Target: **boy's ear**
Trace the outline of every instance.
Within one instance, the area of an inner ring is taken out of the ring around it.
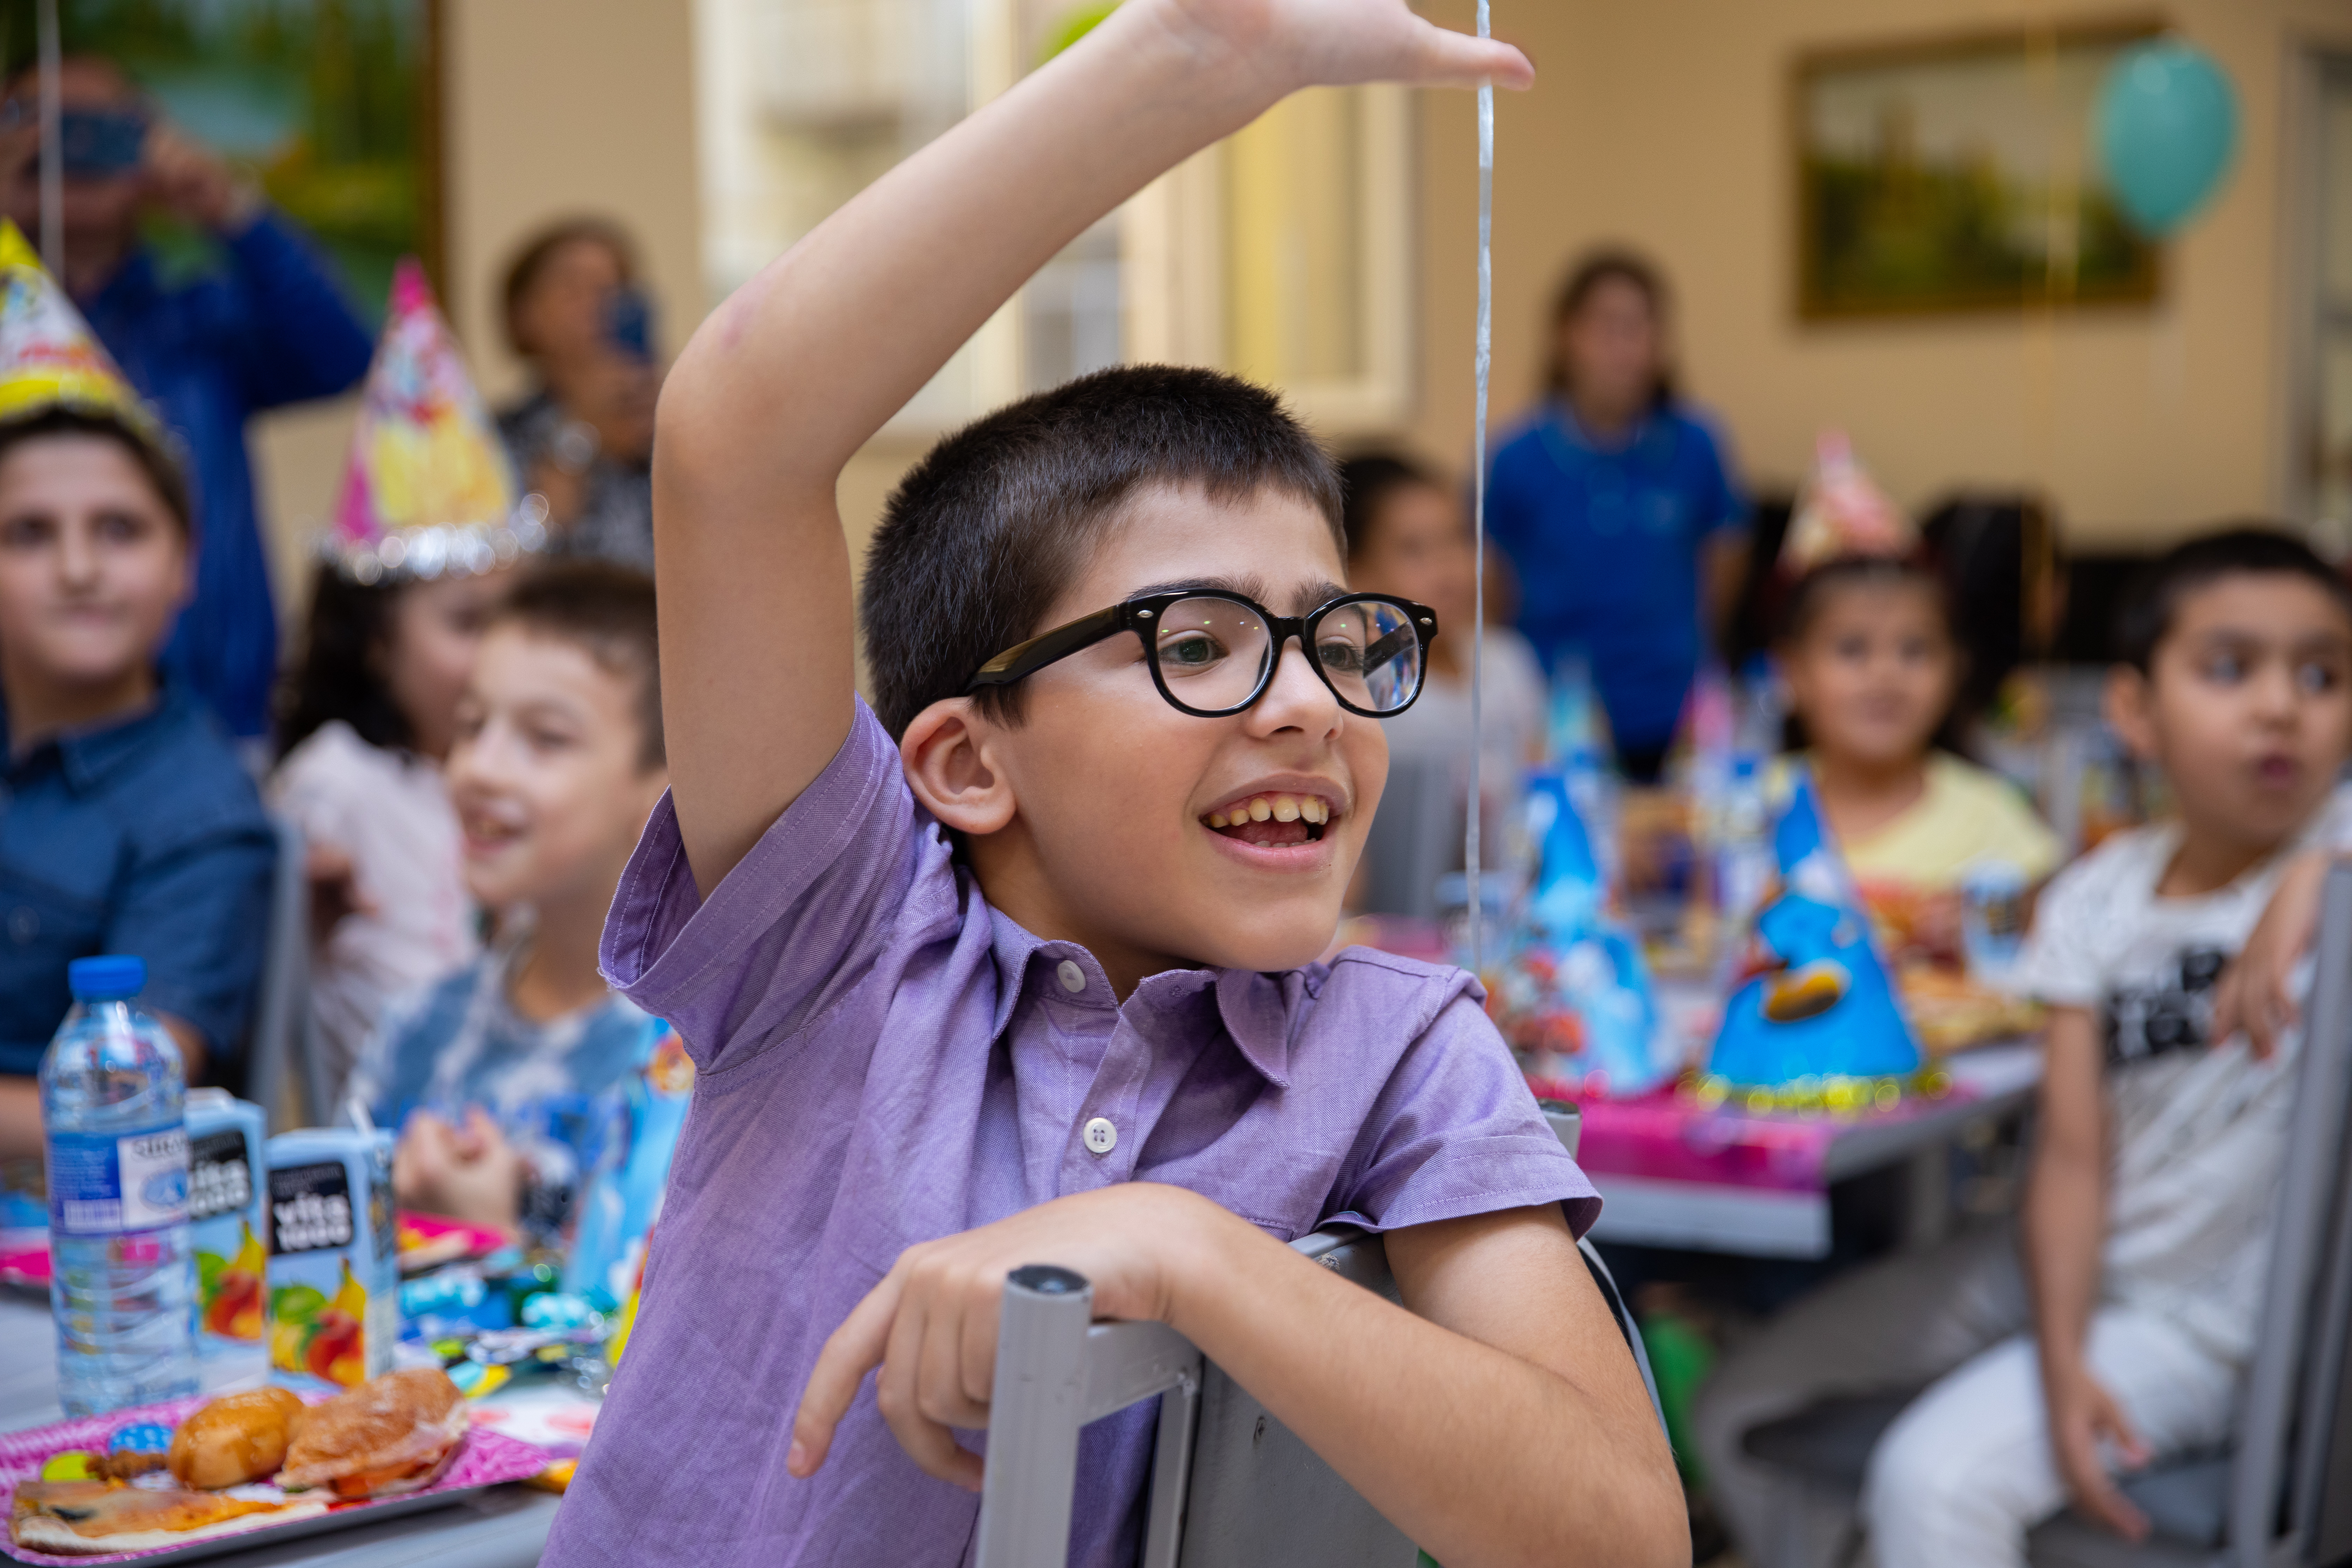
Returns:
[[[909,723],[899,743],[903,769],[916,798],[944,826],[967,835],[990,835],[1002,829],[1012,821],[1016,805],[1010,780],[993,752],[1002,732],[1000,726],[978,711],[969,698],[953,698],[932,703]]]
[[[2153,689],[2149,677],[2132,665],[2118,663],[2109,669],[2103,690],[2103,714],[2108,725],[2137,759],[2151,762],[2158,760],[2158,736],[2154,713]]]

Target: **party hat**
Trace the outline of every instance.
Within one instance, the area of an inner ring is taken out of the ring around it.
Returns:
[[[1823,431],[1818,438],[1814,467],[1786,536],[1781,553],[1782,565],[1795,576],[1830,561],[1848,557],[1906,558],[1917,549],[1918,536],[1911,522],[1874,481],[1842,431]]]
[[[53,409],[65,409],[112,420],[167,456],[173,447],[161,426],[121,373],[14,223],[0,219],[0,423],[27,418]]]
[[[420,268],[413,258],[403,258],[395,270],[385,324],[365,384],[342,487],[325,552],[346,575],[364,584],[392,576],[424,578],[486,572],[544,543],[544,507],[535,497],[520,500],[509,458]]]

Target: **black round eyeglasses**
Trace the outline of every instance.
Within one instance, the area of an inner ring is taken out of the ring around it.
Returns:
[[[1302,616],[1277,616],[1244,595],[1221,592],[1177,591],[1142,595],[1055,627],[994,656],[972,679],[967,689],[1012,685],[1038,669],[1125,631],[1133,631],[1142,642],[1153,679],[1163,698],[1181,712],[1209,718],[1235,715],[1256,704],[1272,684],[1283,646],[1296,637],[1314,671],[1348,711],[1376,718],[1392,716],[1409,707],[1420,693],[1425,675],[1427,646],[1438,630],[1433,610],[1408,600],[1381,595],[1341,595]]]

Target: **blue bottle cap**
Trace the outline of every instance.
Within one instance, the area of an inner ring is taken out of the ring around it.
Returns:
[[[147,973],[142,958],[127,955],[103,955],[71,961],[68,965],[68,984],[77,1001],[105,1001],[134,998],[143,988]]]

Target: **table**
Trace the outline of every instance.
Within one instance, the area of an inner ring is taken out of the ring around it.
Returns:
[[[561,1499],[543,1491],[512,1485],[499,1487],[448,1506],[271,1546],[262,1545],[205,1560],[228,1568],[400,1568],[429,1563],[439,1568],[530,1568],[537,1563]],[[47,1298],[17,1289],[0,1290],[0,1430],[18,1430],[63,1419],[56,1393],[54,1337]]]
[[[1802,1177],[1768,1182],[1675,1179],[1644,1168],[1633,1137],[1612,1137],[1612,1108],[1603,1101],[1585,1108],[1580,1163],[1605,1202],[1592,1237],[1601,1240],[1764,1257],[1819,1258],[1831,1248],[1829,1186],[1833,1182],[1893,1164],[1908,1163],[1914,1172],[1905,1245],[1922,1247],[1940,1239],[1948,1225],[1948,1159],[1951,1143],[1965,1129],[2012,1114],[2029,1100],[2041,1081],[2042,1059],[2038,1046],[2020,1040],[1959,1053],[1946,1062],[1956,1090],[1946,1098],[1908,1107],[1901,1117],[1864,1117],[1843,1122],[1774,1117],[1751,1119],[1727,1109],[1716,1115],[1789,1128],[1805,1142]]]

